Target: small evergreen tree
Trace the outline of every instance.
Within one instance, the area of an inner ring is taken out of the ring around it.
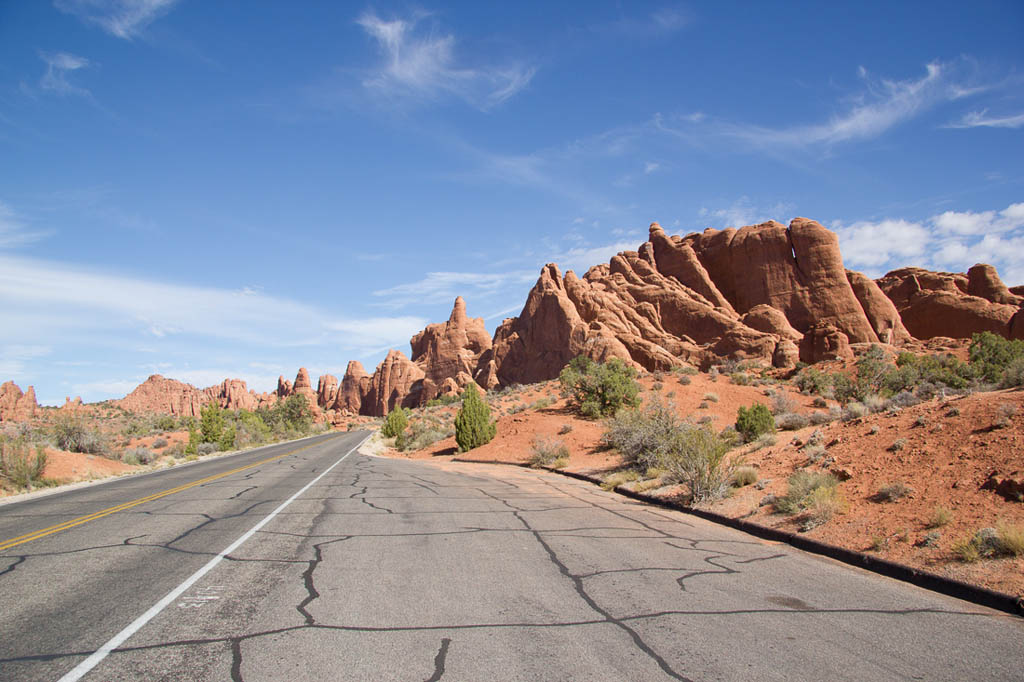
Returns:
[[[496,434],[496,423],[490,420],[490,409],[478,392],[475,384],[470,383],[466,388],[463,394],[462,406],[455,420],[456,439],[460,452],[465,452],[490,442]]]
[[[220,437],[217,442],[218,446],[221,451],[226,451],[231,450],[235,447],[236,433],[236,426],[232,423],[231,425],[223,429]]]
[[[638,372],[618,358],[613,358],[604,363],[596,363],[585,356],[577,356],[562,371],[559,376],[563,395],[567,396],[576,404],[583,415],[595,419],[600,417],[614,415],[621,407],[637,407],[640,402],[638,395],[640,387],[635,378]]]
[[[221,439],[225,424],[223,413],[219,405],[215,403],[210,403],[201,409],[200,430],[202,439],[201,442],[208,443],[218,443]]]
[[[198,446],[201,441],[200,433],[193,422],[189,426],[189,440],[183,452],[187,455],[198,455]]]
[[[408,412],[400,406],[397,406],[388,414],[381,429],[381,435],[388,438],[397,437],[401,436],[404,432],[408,423]]]
[[[762,404],[756,403],[749,408],[739,407],[735,428],[737,432],[743,436],[744,442],[751,442],[763,434],[776,431],[774,418],[769,408]]]

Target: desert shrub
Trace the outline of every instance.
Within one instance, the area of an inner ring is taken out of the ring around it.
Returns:
[[[490,420],[490,409],[480,396],[475,385],[470,382],[463,393],[463,399],[461,408],[455,420],[455,436],[460,452],[465,452],[490,442],[496,434],[496,423]]]
[[[805,367],[795,376],[793,380],[798,389],[805,394],[823,394],[831,385],[831,377],[828,375],[813,367]]]
[[[284,400],[277,403],[270,409],[261,410],[257,413],[260,417],[272,430],[278,437],[293,437],[305,435],[311,431],[313,424],[313,416],[310,405],[306,397],[301,394],[293,394]]]
[[[704,428],[684,422],[675,432],[667,450],[661,456],[660,465],[665,471],[668,479],[686,484],[690,491],[690,501],[695,503],[723,497],[727,491],[732,466],[725,460],[730,444],[720,436]]]
[[[810,422],[809,418],[804,415],[792,413],[782,414],[775,417],[776,427],[781,430],[798,430],[807,427]]]
[[[1004,372],[1008,368],[1016,361],[1024,358],[1024,339],[1009,340],[990,332],[981,332],[973,335],[969,350],[969,357],[970,363],[976,375],[983,380],[993,384],[999,382]]]
[[[753,382],[753,378],[747,372],[736,372],[729,375],[730,380],[733,384],[747,386]]]
[[[704,394],[703,399],[705,401],[716,403],[719,401],[719,397],[716,393],[712,392],[708,392]]]
[[[196,452],[199,455],[206,455],[214,453],[218,451],[218,445],[215,443],[207,442],[203,442],[198,445]]]
[[[696,423],[699,425],[705,425],[710,424],[717,419],[717,415],[704,415],[698,419]]]
[[[217,403],[209,403],[201,409],[200,424],[201,443],[217,443],[220,439],[225,426],[225,420],[223,411]]]
[[[877,394],[872,393],[865,396],[863,400],[863,404],[870,413],[876,413],[884,411],[887,406],[887,400]]]
[[[744,442],[750,442],[767,433],[773,433],[776,429],[771,410],[763,404],[757,403],[748,408],[739,407],[735,426],[736,430],[742,437]]]
[[[771,400],[771,414],[775,415],[779,415],[791,413],[797,408],[797,403],[787,392],[781,390],[774,393]]]
[[[841,417],[842,421],[847,422],[862,418],[868,414],[868,408],[861,403],[857,402],[851,402],[844,407]]]
[[[828,412],[820,410],[816,410],[810,414],[810,422],[814,425],[821,425],[833,421],[832,415]]]
[[[821,396],[816,396],[812,402],[812,406],[818,408],[826,408],[828,405],[827,400]]]
[[[234,425],[235,430],[234,445],[240,448],[250,447],[261,444],[270,440],[272,431],[271,426],[264,421],[260,414],[240,409]]]
[[[187,444],[182,452],[188,457],[197,455],[201,437],[197,427],[192,423],[189,428],[189,438]]]
[[[868,433],[870,434],[868,435],[876,435],[880,432],[880,428],[878,424],[873,424],[870,428]]]
[[[55,443],[62,450],[87,454],[103,454],[107,448],[106,441],[98,431],[86,428],[82,421],[69,415],[58,415],[52,426]]]
[[[450,405],[460,401],[460,396],[456,393],[450,393],[441,395],[436,398],[430,400],[426,403],[426,407],[433,407]]]
[[[875,502],[893,502],[910,494],[913,490],[908,486],[901,482],[895,482],[884,485],[872,498]]]
[[[926,416],[922,414],[917,416],[914,422],[914,426],[919,427],[925,427],[927,424],[927,420]]]
[[[887,401],[887,408],[894,408],[901,409],[914,406],[921,403],[920,399],[912,393],[906,390],[902,390]]]
[[[47,460],[47,455],[42,445],[32,446],[25,437],[9,438],[0,436],[0,476],[16,487],[31,491],[33,484],[43,483],[43,473]]]
[[[426,448],[443,439],[453,435],[452,430],[443,428],[437,424],[433,424],[425,420],[418,420],[412,422],[409,426],[405,439],[403,450],[416,451]]]
[[[536,410],[542,409],[550,406],[555,403],[555,398],[550,396],[546,396],[539,399],[530,405],[530,408]]]
[[[1000,386],[1004,388],[1008,388],[1024,386],[1024,358],[1016,358],[1009,363],[1003,371],[1000,377]]]
[[[700,372],[696,368],[688,365],[681,365],[672,368],[672,372],[681,376],[691,376],[696,375]]]
[[[827,450],[822,444],[810,444],[803,448],[803,452],[810,463],[816,463],[822,459],[826,454]]]
[[[684,374],[684,375],[679,376],[678,380],[680,384],[686,386],[692,383],[690,376]]]
[[[139,465],[146,465],[151,463],[157,459],[157,455],[147,448],[143,447],[127,449],[122,453],[121,460],[128,464]]]
[[[562,459],[568,459],[569,453],[567,446],[557,438],[545,438],[535,437],[531,444],[531,456],[529,462],[532,467],[550,466],[555,462]]]
[[[388,413],[381,428],[381,435],[387,438],[393,438],[403,434],[408,424],[409,412],[400,406],[397,406]]]
[[[681,422],[671,405],[654,400],[641,409],[623,410],[607,420],[605,424],[606,429],[601,439],[603,443],[618,450],[625,464],[646,467],[658,466],[660,457],[669,447],[675,432],[680,428]]]
[[[953,518],[953,514],[950,509],[941,505],[937,505],[933,511],[926,524],[928,528],[937,528],[942,527],[950,523]]]
[[[964,539],[954,544],[953,550],[963,562],[972,562],[984,558],[995,558],[1005,556],[1021,556],[1024,552],[1024,526],[1013,526],[1000,521],[995,528],[982,528],[969,538]]]
[[[170,456],[174,458],[180,458],[185,456],[185,448],[184,444],[180,443],[175,443],[166,449],[163,454]]]
[[[756,483],[759,477],[759,472],[756,467],[748,466],[739,466],[734,469],[732,476],[732,482],[735,487],[743,487]]]
[[[904,449],[906,444],[906,440],[902,438],[895,440],[889,447],[888,450],[892,452],[898,452]]]
[[[834,488],[838,486],[838,480],[831,474],[801,470],[793,474],[788,480],[788,487],[786,495],[777,499],[775,503],[776,510],[785,514],[795,514],[806,508],[807,501],[812,492],[819,488]]]
[[[615,414],[621,407],[634,407],[639,404],[638,394],[640,387],[636,380],[637,371],[617,358],[613,358],[604,363],[596,363],[585,356],[578,356],[561,371],[559,378],[563,394],[569,398],[584,416],[594,419]]]
[[[777,443],[777,439],[773,433],[766,433],[758,437],[752,444],[751,452],[759,450],[763,448],[772,446]]]
[[[828,522],[837,514],[845,513],[846,507],[846,502],[838,488],[834,486],[821,486],[812,490],[803,501],[802,506],[806,513],[799,528],[804,532],[811,530]]]
[[[178,429],[178,420],[172,415],[164,414],[166,415],[161,415],[155,419],[154,426],[157,430],[164,431],[172,431]]]
[[[165,448],[169,445],[167,439],[163,438],[156,438],[151,446],[155,449],[160,449]]]
[[[558,435],[564,435],[569,433],[573,430],[573,426],[570,424],[563,424],[558,431]]]

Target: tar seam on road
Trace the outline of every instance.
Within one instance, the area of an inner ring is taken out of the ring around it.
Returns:
[[[152,501],[243,471],[257,467],[283,458],[314,446],[323,441],[318,441],[289,452],[224,472],[193,481],[180,486],[124,503],[36,531],[18,536],[5,541],[0,541],[0,551],[4,551],[10,548],[110,515]]]
[[[91,655],[62,677],[58,682],[76,682],[89,672],[113,651],[209,572],[224,558],[239,547],[307,490],[315,484],[365,442],[373,434],[368,434],[364,439],[354,446],[339,459],[294,494],[240,537],[134,621],[117,634]]]

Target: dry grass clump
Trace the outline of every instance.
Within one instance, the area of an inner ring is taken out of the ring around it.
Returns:
[[[759,478],[759,471],[756,467],[750,466],[739,466],[734,469],[732,477],[732,483],[734,487],[744,487],[756,483]]]
[[[534,437],[531,446],[532,452],[529,462],[530,466],[535,467],[549,466],[555,468],[565,467],[569,460],[569,452],[567,446],[560,440],[556,438],[548,438]]]
[[[953,514],[950,509],[941,505],[937,505],[933,511],[927,522],[927,527],[931,529],[943,527],[951,522],[953,518]]]
[[[964,539],[953,545],[953,551],[962,561],[970,563],[986,558],[1015,557],[1024,555],[1024,526],[1011,525],[1000,521],[995,528],[982,528],[969,538]]]
[[[893,502],[906,496],[913,492],[912,488],[901,482],[894,482],[883,486],[872,498],[875,502]]]
[[[612,490],[627,482],[639,480],[639,473],[631,469],[613,473],[606,477],[600,485],[605,490]]]
[[[789,477],[787,494],[777,499],[774,504],[776,511],[787,514],[804,514],[801,526],[803,532],[827,523],[834,515],[845,512],[846,502],[838,488],[839,481],[831,474],[800,470]]]

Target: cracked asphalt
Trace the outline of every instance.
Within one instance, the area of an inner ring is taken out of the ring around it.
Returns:
[[[376,459],[355,453],[348,456],[109,654],[84,678],[91,680],[821,680],[1012,680],[1024,670],[1024,620],[917,588],[674,512],[646,505],[549,473],[501,466]],[[366,435],[341,433],[0,507],[0,541],[298,449],[293,454],[0,551],[0,680],[58,680],[351,450]]]

